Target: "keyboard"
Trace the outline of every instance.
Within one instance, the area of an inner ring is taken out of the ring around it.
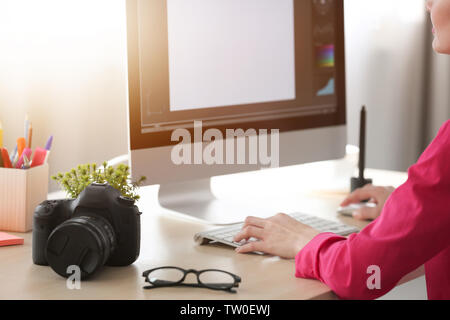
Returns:
[[[233,225],[195,234],[194,238],[195,242],[201,245],[212,243],[221,243],[233,247],[239,247],[253,241],[257,241],[257,239],[252,238],[245,242],[240,242],[238,243],[233,241],[234,236],[238,234],[242,229],[243,223]],[[321,232],[330,232],[338,235],[345,236],[350,234],[359,232],[360,229],[337,222],[331,221],[314,216],[302,213],[294,213],[289,215],[298,221],[311,227]]]

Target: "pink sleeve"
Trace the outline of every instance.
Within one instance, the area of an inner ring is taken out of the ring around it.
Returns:
[[[361,231],[346,238],[329,233],[320,234],[296,255],[296,277],[317,279],[328,285],[341,299],[375,299],[389,292],[401,278],[422,265],[450,245],[450,121],[447,121],[433,142],[427,149],[415,165],[409,169],[407,182],[396,190],[387,201],[379,218]],[[380,267],[380,289],[369,289],[367,283],[372,274],[371,266]]]

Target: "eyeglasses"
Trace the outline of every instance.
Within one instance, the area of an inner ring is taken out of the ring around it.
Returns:
[[[176,267],[160,267],[143,272],[143,277],[145,277],[145,281],[151,285],[143,287],[146,289],[151,289],[156,288],[181,286],[203,288],[226,291],[234,293],[236,292],[233,288],[238,287],[241,281],[241,277],[225,271],[212,269],[198,271],[191,269],[187,270]],[[196,274],[197,279],[197,283],[183,283],[186,277],[190,273]]]

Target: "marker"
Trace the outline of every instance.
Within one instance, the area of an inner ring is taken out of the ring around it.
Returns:
[[[52,146],[53,140],[53,135],[51,135],[47,141],[45,147],[46,150],[50,151]]]
[[[33,168],[44,164],[46,160],[46,158],[48,151],[45,149],[44,149],[37,147],[34,153],[33,159],[31,163],[31,168]]]
[[[3,164],[4,168],[11,168],[13,167],[10,160],[7,149],[5,148],[1,148],[1,155],[3,160]]]
[[[20,158],[15,167],[18,169],[21,169],[25,162],[25,157],[27,160],[31,158],[32,152],[33,151],[29,148],[25,148]]]
[[[45,158],[44,163],[47,163],[48,161],[49,156],[53,141],[53,135],[51,135],[47,141],[45,148],[46,151],[47,149],[47,152]]]
[[[17,139],[18,156],[19,160],[22,155],[23,152],[26,147],[26,139],[23,137],[21,137]]]

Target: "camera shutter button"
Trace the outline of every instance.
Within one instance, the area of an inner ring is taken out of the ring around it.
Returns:
[[[108,183],[106,182],[102,183],[98,182],[94,182],[90,185],[98,187],[104,187],[108,185]]]
[[[56,207],[57,203],[58,202],[53,200],[51,201],[46,201],[41,204],[42,209],[42,213],[45,215],[46,215],[50,214],[55,207]]]

